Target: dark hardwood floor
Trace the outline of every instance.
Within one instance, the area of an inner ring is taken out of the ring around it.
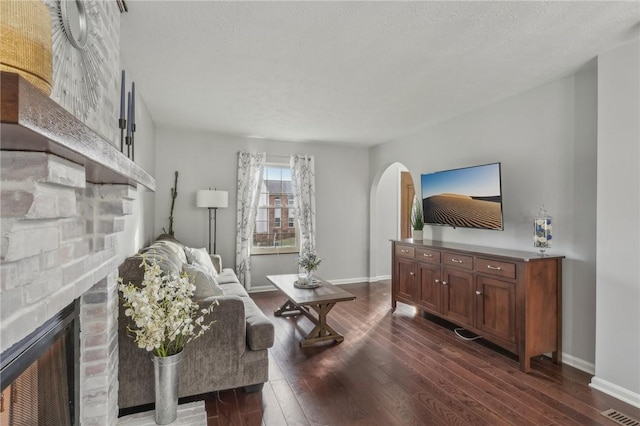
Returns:
[[[516,357],[478,341],[465,341],[455,336],[449,324],[423,318],[408,306],[399,303],[395,313],[390,310],[390,282],[345,285],[341,287],[357,296],[356,301],[340,303],[330,312],[328,322],[346,338],[341,344],[322,344],[301,350],[298,340],[313,327],[306,317],[274,317],[273,312],[285,301],[279,292],[251,294],[259,306],[272,320],[276,331],[275,345],[270,351],[270,378],[261,393],[247,394],[240,390],[231,390],[207,395],[206,404],[209,426],[220,425],[502,425],[617,425],[599,414],[610,407],[639,420],[640,410],[588,387],[591,375],[571,367],[554,365],[548,358],[540,357],[532,361],[532,373],[521,373]]]

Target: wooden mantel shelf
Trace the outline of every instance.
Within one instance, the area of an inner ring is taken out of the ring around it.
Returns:
[[[86,178],[88,182],[100,184],[128,184],[133,186],[140,184],[155,192],[155,179],[103,137],[91,129],[62,107],[17,74],[8,72],[0,72],[0,92],[1,104],[0,123],[1,141],[0,146],[2,150],[48,152],[84,166],[86,171]]]

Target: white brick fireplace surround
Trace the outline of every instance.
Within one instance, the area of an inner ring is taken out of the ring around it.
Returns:
[[[79,298],[80,345],[79,352],[79,420],[82,425],[114,425],[117,419],[118,365],[117,327],[118,299],[117,287],[118,233],[124,229],[125,215],[130,214],[138,183],[155,191],[155,181],[111,144],[89,129],[51,100],[36,92],[22,79],[2,72],[2,150],[0,154],[1,201],[0,208],[0,355]]]

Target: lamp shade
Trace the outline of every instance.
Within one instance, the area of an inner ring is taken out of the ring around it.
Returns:
[[[228,191],[210,190],[198,190],[197,195],[197,207],[210,208],[228,208]]]

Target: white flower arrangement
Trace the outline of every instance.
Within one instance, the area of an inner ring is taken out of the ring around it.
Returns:
[[[187,343],[199,337],[210,328],[214,321],[204,324],[205,315],[211,313],[217,303],[217,299],[206,308],[200,309],[199,305],[192,300],[195,290],[195,286],[184,273],[178,277],[164,274],[156,260],[150,262],[143,256],[141,265],[145,271],[141,286],[137,287],[131,283],[124,285],[121,276],[119,288],[123,296],[123,304],[126,308],[125,315],[131,318],[135,323],[135,328],[128,328],[138,346],[160,357],[164,357],[176,354],[182,351]]]
[[[298,259],[298,265],[307,272],[316,271],[322,260],[315,251],[308,246],[306,246],[303,251],[303,253]]]

